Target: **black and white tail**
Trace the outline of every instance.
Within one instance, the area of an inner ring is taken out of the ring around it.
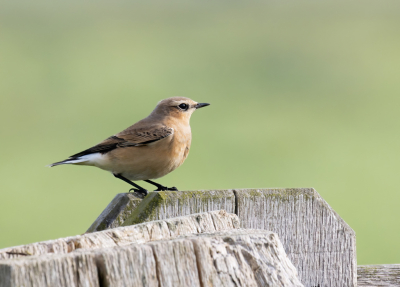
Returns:
[[[47,166],[49,167],[58,166],[56,165],[71,164],[77,164],[85,162],[89,161],[88,160],[88,158],[84,157],[80,157],[82,158],[71,158],[58,162],[53,163]]]

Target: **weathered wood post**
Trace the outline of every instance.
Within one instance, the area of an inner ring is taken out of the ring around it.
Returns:
[[[149,287],[168,286],[173,287],[202,286],[286,286],[303,287],[297,276],[296,269],[289,260],[276,234],[268,231],[239,229],[239,220],[236,215],[220,211],[205,213],[123,227],[67,238],[1,250],[0,253],[6,260],[0,260],[0,287],[22,286],[26,287],[77,286],[138,286]]]
[[[322,286],[335,286],[351,287],[357,285],[357,274],[355,233],[345,222],[322,198],[313,188],[298,188],[296,189],[250,189],[164,192],[151,193],[139,204],[127,211],[120,211],[129,214],[121,225],[129,225],[138,223],[211,210],[224,209],[239,216],[242,228],[254,228],[275,231],[281,239],[284,247],[290,259],[298,270],[301,282],[307,287]],[[107,214],[102,214],[103,218],[108,218]],[[118,195],[121,199],[124,195]]]
[[[312,187],[295,189],[254,189],[152,192],[144,199],[137,198],[134,194],[118,194],[91,226],[85,234],[54,240],[7,248],[0,250],[0,287],[23,286],[199,286],[303,286],[311,287],[348,286],[400,286],[400,265],[359,266],[357,279],[355,233]]]

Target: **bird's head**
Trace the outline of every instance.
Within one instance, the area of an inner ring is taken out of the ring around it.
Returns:
[[[188,98],[182,97],[174,97],[172,98],[164,99],[158,103],[152,114],[162,116],[172,117],[182,121],[186,121],[189,122],[190,117],[194,111],[200,108],[211,105],[207,103],[198,103]]]

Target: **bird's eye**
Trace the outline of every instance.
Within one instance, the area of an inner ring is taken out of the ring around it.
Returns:
[[[189,106],[187,104],[183,103],[178,106],[181,110],[182,110],[186,111],[187,110]]]

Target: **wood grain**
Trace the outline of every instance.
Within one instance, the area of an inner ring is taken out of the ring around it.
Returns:
[[[299,287],[303,286],[298,279],[296,270],[286,255],[277,235],[271,232],[263,230],[232,230],[227,231],[184,236],[176,239],[156,241],[140,244],[134,244],[109,248],[77,250],[67,254],[50,254],[0,261],[0,287],[21,286],[27,287],[74,286],[155,286],[178,287],[197,286],[201,287],[216,286],[272,286],[277,287],[284,286]]]
[[[169,191],[151,192],[145,197],[128,218],[124,221],[123,226],[131,225],[150,221],[157,220],[203,212],[223,209],[229,213],[235,213],[235,196],[232,190],[200,190],[198,191]]]
[[[370,265],[358,266],[357,270],[358,284],[359,287],[366,287],[389,286],[400,286],[400,264],[389,264],[385,265]]]
[[[10,260],[0,261],[0,287],[22,287],[35,286],[39,287],[43,286],[72,287],[82,286],[89,287],[99,286],[98,274],[95,262],[95,254],[90,254],[71,253],[69,254],[58,254],[35,256]]]
[[[289,258],[299,272],[299,278],[306,287],[318,287],[357,286],[356,244],[354,232],[340,217],[320,196],[313,188],[298,189],[260,189],[234,190],[237,201],[237,214],[241,221],[241,228],[256,228],[270,230],[278,234]]]
[[[278,237],[277,234],[263,230],[243,230],[233,230],[227,233],[218,232],[211,236],[207,234],[200,234],[195,237],[188,237],[192,240],[196,253],[202,286],[278,286],[303,286],[298,278],[296,269],[288,258]]]
[[[239,228],[240,224],[238,218],[235,214],[230,214],[222,210],[218,211],[214,211],[180,217],[161,220],[139,224],[132,226],[122,227],[70,237],[7,248],[0,250],[0,260],[33,256],[34,255],[41,255],[51,253],[60,254],[69,253],[78,249],[90,249],[128,245],[134,243],[142,243],[155,240],[168,239],[187,234],[210,232]]]

